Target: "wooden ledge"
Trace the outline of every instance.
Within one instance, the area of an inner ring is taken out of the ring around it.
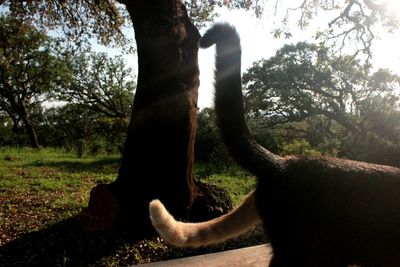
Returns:
[[[271,259],[272,253],[272,248],[268,245],[260,245],[256,246],[238,249],[221,252],[202,255],[159,262],[152,263],[139,265],[145,267],[263,267],[268,266]]]

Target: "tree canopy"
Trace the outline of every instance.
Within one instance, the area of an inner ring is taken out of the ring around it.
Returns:
[[[12,144],[25,145],[24,136],[28,135],[30,145],[37,148],[42,144],[48,146],[60,146],[64,141],[66,146],[70,148],[79,147],[79,143],[91,143],[95,135],[97,140],[103,142],[102,147],[118,147],[123,141],[131,110],[133,96],[136,86],[133,73],[120,55],[110,59],[106,54],[90,52],[70,53],[62,48],[58,40],[37,29],[34,24],[22,22],[11,16],[0,16],[0,117],[2,125],[2,144]],[[53,100],[61,101],[55,107],[50,108]],[[12,124],[12,138],[7,132]],[[110,132],[115,131],[116,135]]]
[[[321,116],[341,127],[344,130],[332,129],[332,124],[320,124],[319,131],[330,127],[326,132],[339,132],[345,130],[348,139],[351,135],[352,142],[366,148],[366,143],[385,143],[391,147],[399,145],[398,116],[400,115],[399,100],[400,77],[385,69],[381,69],[375,72],[365,72],[359,62],[350,56],[336,56],[322,46],[301,42],[295,45],[286,45],[277,51],[276,55],[269,59],[256,62],[243,76],[243,80],[245,87],[245,100],[248,116],[258,118],[258,123],[270,126],[277,124],[299,122],[315,119]],[[354,158],[357,154],[347,155]]]
[[[322,14],[332,18],[328,23],[327,27],[322,27],[320,31],[316,33],[316,38],[324,42],[333,41],[338,44],[339,49],[350,44],[355,45],[354,57],[361,53],[366,54],[368,60],[372,55],[371,46],[376,37],[382,29],[386,29],[389,33],[398,29],[399,25],[399,16],[390,9],[390,1],[360,0],[335,0],[331,1],[321,0],[302,0],[295,2],[298,4],[290,4],[283,13],[282,24],[275,31],[275,36],[279,36],[284,33],[286,37],[291,37],[291,26],[294,21],[300,29],[308,28],[311,21]],[[278,9],[278,3],[283,1],[276,0],[274,8]]]
[[[4,12],[8,12],[13,17],[26,22],[35,23],[36,27],[47,30],[61,29],[67,40],[71,40],[78,45],[82,42],[86,42],[90,37],[97,37],[102,43],[107,44],[114,43],[120,45],[126,44],[127,40],[122,31],[122,28],[126,23],[129,17],[124,7],[115,1],[109,0],[92,1],[78,0],[69,1],[63,0],[45,0],[23,1],[6,0],[0,2]]]
[[[203,26],[218,16],[218,7],[226,7],[230,9],[243,9],[253,11],[257,17],[261,17],[266,9],[275,9],[274,15],[283,14],[283,16],[276,16],[277,26],[274,32],[275,37],[281,36],[290,37],[294,24],[301,29],[307,28],[311,21],[322,14],[330,14],[333,18],[324,29],[317,33],[316,37],[323,41],[336,40],[340,48],[352,42],[356,44],[355,55],[365,53],[369,59],[372,55],[371,46],[379,31],[383,28],[390,32],[399,29],[399,19],[388,6],[389,1],[361,0],[308,0],[290,1],[286,0],[264,1],[244,1],[234,0],[230,1],[220,0],[211,1],[205,0],[185,0],[183,4],[187,7],[189,15],[197,26]],[[93,1],[77,0],[69,1],[47,0],[21,1],[5,0],[1,2],[2,10],[10,12],[14,17],[28,21],[34,21],[37,26],[42,29],[61,29],[68,39],[79,45],[86,42],[94,36],[103,44],[128,45],[133,41],[125,35],[123,29],[131,26],[131,19],[125,7],[127,0],[97,0]]]
[[[7,113],[13,122],[14,130],[17,131],[21,121],[22,121],[30,137],[32,147],[39,147],[35,128],[29,117],[29,109],[32,104],[42,101],[44,95],[62,84],[64,79],[62,62],[58,60],[56,53],[57,47],[57,42],[53,40],[44,33],[38,30],[30,23],[22,22],[10,16],[6,17],[0,16],[0,109]]]
[[[89,52],[91,53],[83,53],[73,56],[68,56],[64,59],[68,62],[71,78],[70,83],[57,91],[58,99],[62,101],[66,101],[70,103],[78,103],[86,106],[90,109],[107,117],[114,118],[121,118],[127,120],[130,115],[134,90],[136,86],[132,69],[126,66],[124,59],[120,56],[111,58],[105,53]]]

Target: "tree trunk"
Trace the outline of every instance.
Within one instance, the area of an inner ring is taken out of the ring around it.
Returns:
[[[37,134],[35,129],[29,118],[28,113],[25,106],[23,105],[21,105],[20,110],[20,116],[24,124],[25,128],[30,140],[31,146],[34,148],[39,148],[40,146],[38,140]]]
[[[13,123],[13,125],[12,129],[13,133],[17,136],[19,135],[19,129],[18,120],[17,116],[16,116],[10,112],[9,114],[8,112],[8,114],[11,119]]]
[[[137,47],[139,72],[137,89],[122,162],[117,180],[106,186],[100,186],[92,190],[88,211],[104,217],[104,227],[114,224],[130,230],[138,237],[143,237],[153,233],[148,216],[148,202],[154,198],[159,198],[166,204],[176,218],[186,218],[188,210],[197,195],[197,188],[194,183],[193,175],[194,153],[194,143],[196,126],[197,100],[199,81],[199,72],[197,58],[199,33],[195,26],[190,22],[185,9],[181,1],[168,0],[160,1],[139,0],[125,2],[133,22]]]

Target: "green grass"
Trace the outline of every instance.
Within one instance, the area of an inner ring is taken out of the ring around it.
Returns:
[[[89,157],[78,158],[75,154],[61,150],[48,148],[39,150],[27,148],[19,149],[0,147],[0,202],[4,204],[0,210],[3,214],[0,224],[0,245],[10,241],[21,234],[39,229],[45,225],[67,219],[80,212],[82,208],[86,207],[90,190],[98,183],[109,183],[115,179],[118,170],[120,159],[118,155]]]
[[[204,182],[209,183],[215,185],[224,189],[228,192],[231,198],[234,205],[237,205],[245,195],[249,193],[251,190],[255,188],[255,184],[256,182],[255,178],[244,171],[235,166],[221,172],[219,173],[211,174],[201,180]]]
[[[54,149],[42,149],[38,150],[25,148],[26,149],[20,149],[0,148],[0,185],[2,189],[21,191],[26,191],[28,188],[32,190],[46,190],[55,191],[53,190],[75,189],[83,186],[84,188],[97,182],[109,182],[114,179],[119,165],[119,157],[115,155],[113,156],[103,156],[78,158],[72,153]]]
[[[120,155],[85,156],[79,159],[76,154],[57,149],[48,148],[39,150],[26,148],[18,149],[0,147],[0,255],[2,254],[1,247],[7,249],[9,257],[12,257],[10,266],[25,266],[27,262],[42,254],[32,251],[32,242],[34,246],[40,248],[36,243],[44,242],[42,247],[50,250],[45,252],[50,258],[42,261],[50,266],[62,265],[71,266],[124,266],[136,263],[142,263],[161,258],[165,254],[171,255],[171,248],[157,241],[149,241],[132,244],[120,241],[125,237],[117,238],[104,232],[100,235],[76,231],[77,227],[69,219],[76,215],[88,205],[89,192],[98,183],[110,183],[116,179],[120,162]],[[235,204],[254,187],[255,179],[236,167],[232,167],[221,171],[209,166],[196,166],[196,174],[202,181],[219,186],[227,190]],[[71,246],[78,247],[82,252],[78,255],[71,255],[71,251],[62,252],[55,250],[60,239],[67,240]],[[94,248],[111,246],[110,251],[106,249],[84,252],[90,248]],[[86,256],[96,258],[94,265],[86,263],[91,259],[84,259]],[[21,251],[26,257],[12,251]],[[3,261],[0,256],[0,265],[5,266]],[[86,240],[81,245],[79,240]],[[103,253],[107,251],[106,255],[95,253]]]

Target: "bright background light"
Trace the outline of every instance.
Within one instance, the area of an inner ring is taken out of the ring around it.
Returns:
[[[327,28],[330,18],[326,16],[321,16],[314,19],[306,30],[302,31],[294,27],[291,29],[292,37],[289,39],[274,39],[271,31],[275,28],[273,14],[268,13],[261,19],[256,19],[252,13],[241,10],[229,11],[226,9],[220,9],[221,16],[217,18],[215,22],[227,22],[235,26],[241,37],[242,53],[242,71],[248,69],[254,62],[263,58],[267,59],[275,54],[277,50],[285,44],[293,43],[294,44],[300,41],[314,42],[314,35],[317,29],[322,29]],[[388,68],[394,73],[400,75],[400,33],[384,33],[382,32],[374,42],[372,49],[373,55],[372,63],[375,70],[382,68]],[[213,90],[214,49],[209,48],[205,50],[201,49],[199,53],[200,77],[200,83],[198,104],[200,108],[213,106]],[[391,0],[389,4],[392,6],[392,10],[397,9],[400,18],[400,0]],[[338,16],[337,12],[333,15]],[[326,14],[322,11],[321,14]],[[202,33],[206,30],[205,28]]]

